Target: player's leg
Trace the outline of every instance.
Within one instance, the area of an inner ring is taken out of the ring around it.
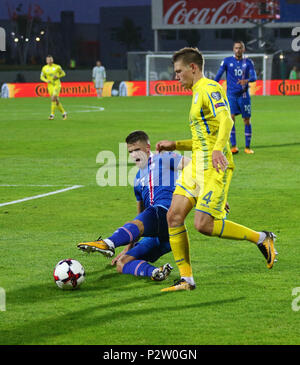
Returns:
[[[112,235],[107,238],[103,239],[100,236],[98,240],[89,242],[83,242],[78,244],[77,247],[83,251],[88,252],[98,252],[108,257],[112,257],[115,253],[115,248],[121,246],[128,244],[128,243],[137,241],[143,232],[143,222],[136,219],[125,224],[117,229]]]
[[[237,148],[236,129],[236,122],[235,124],[236,119],[236,115],[240,114],[240,110],[239,106],[237,102],[237,98],[236,97],[232,95],[228,95],[228,99],[230,107],[231,112],[231,116],[234,123],[231,131],[230,138],[231,147],[231,151],[233,154],[237,154],[239,151],[238,146]]]
[[[54,93],[54,89],[53,85],[49,84],[48,85],[48,92],[50,96],[51,104],[51,108],[50,115],[48,119],[51,120],[53,120],[55,116],[56,103]]]
[[[154,207],[149,207],[141,213],[133,220],[125,224],[117,229],[112,235],[105,239],[100,238],[96,241],[79,243],[77,246],[81,250],[89,252],[97,252],[101,253],[106,256],[111,257],[114,255],[116,248],[138,240],[140,236],[144,235],[149,236],[157,236],[157,217],[156,212]]]
[[[56,87],[55,90],[56,102],[58,110],[62,113],[62,116],[65,121],[67,118],[67,114],[61,102],[60,101],[59,96],[61,88],[62,87]]]
[[[251,99],[249,94],[247,94],[240,97],[239,97],[238,101],[242,116],[244,123],[245,144],[245,153],[249,154],[253,154],[255,152],[250,148],[252,136],[251,114]]]
[[[234,114],[232,114],[231,117],[233,121],[234,122],[232,127],[230,136],[231,150],[232,154],[237,154],[239,151],[238,146],[237,148],[236,135],[236,123],[235,125],[236,119]]]
[[[249,117],[242,119],[244,120],[245,136],[245,150],[244,150],[246,154],[252,154],[254,153],[253,149],[250,148],[251,141],[252,135],[252,128],[251,121],[250,117]]]
[[[228,192],[232,176],[232,170],[228,169],[224,172],[217,173],[213,168],[209,174],[209,171],[205,172],[204,179],[208,178],[205,182],[205,188],[203,192],[198,198],[196,208],[194,224],[196,229],[201,233],[210,236],[216,236],[220,238],[239,240],[246,240],[255,243],[266,258],[268,268],[272,268],[275,259],[276,253],[274,246],[276,236],[271,232],[267,232],[265,231],[259,232],[247,227],[225,219],[226,215],[225,207],[227,200]]]
[[[152,262],[156,261],[162,254],[160,247],[161,245],[159,239],[156,237],[145,237],[140,241],[131,249],[117,261],[116,266],[118,272],[124,274],[129,274],[137,276],[146,276],[151,277],[152,280],[157,281],[161,281],[166,279],[169,275],[172,269],[171,265],[168,263],[162,266],[158,267],[150,264],[149,261]],[[170,250],[170,245],[169,247],[168,253]]]
[[[195,284],[193,276],[190,255],[190,246],[188,234],[185,224],[185,219],[193,207],[194,206],[194,202],[193,198],[190,199],[186,196],[177,194],[181,188],[177,186],[173,196],[171,206],[169,209],[167,217],[169,228],[169,238],[172,252],[180,274],[180,280],[176,282],[170,287],[161,290],[164,291],[189,290],[195,289]]]
[[[103,80],[100,80],[99,83],[99,98],[101,98],[103,94],[103,88],[104,84]]]

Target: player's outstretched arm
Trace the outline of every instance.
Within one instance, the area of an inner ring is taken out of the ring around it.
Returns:
[[[156,150],[157,152],[166,151],[174,151],[176,148],[176,142],[174,141],[164,140],[160,140],[162,141],[157,142],[156,146]]]
[[[218,114],[216,118],[218,119],[219,123],[219,128],[218,137],[213,150],[212,155],[212,163],[214,168],[219,172],[219,167],[223,171],[225,171],[228,165],[228,162],[225,156],[222,152],[225,146],[229,139],[230,134],[233,124],[233,122],[229,113],[227,110],[223,110]]]

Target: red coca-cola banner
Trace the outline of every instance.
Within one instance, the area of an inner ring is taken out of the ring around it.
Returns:
[[[256,19],[262,17],[258,6],[258,2],[254,0],[249,0],[241,5],[241,3],[235,0],[200,0],[163,0],[163,21],[165,25],[200,25],[243,24],[250,18]],[[267,17],[266,13],[263,17]]]

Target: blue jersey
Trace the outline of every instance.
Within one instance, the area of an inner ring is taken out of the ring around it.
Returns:
[[[226,71],[227,87],[227,95],[231,95],[238,96],[242,95],[244,93],[248,93],[249,85],[247,84],[244,86],[238,84],[238,80],[247,79],[249,82],[253,82],[257,80],[256,72],[255,71],[253,62],[251,59],[244,57],[240,60],[237,59],[233,56],[229,57],[226,57],[222,62],[218,72],[215,78],[217,82],[221,79],[223,73]]]
[[[134,190],[137,201],[142,201],[145,209],[151,206],[161,206],[167,209],[169,209],[171,202],[173,193],[178,175],[178,166],[182,158],[182,155],[172,152],[167,152],[159,154],[151,154],[145,167],[139,170],[134,181]]]

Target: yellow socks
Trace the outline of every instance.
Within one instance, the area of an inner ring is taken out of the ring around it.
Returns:
[[[51,105],[51,115],[54,115],[55,114],[55,110],[57,107],[59,111],[63,114],[65,113],[65,111],[60,101],[58,104],[54,101],[54,103],[52,100]]]
[[[239,240],[247,240],[256,243],[258,242],[260,237],[260,233],[239,224],[226,220],[215,220],[214,222],[214,226],[212,234],[212,236],[218,236],[222,238],[225,238]]]
[[[65,111],[60,101],[57,106],[57,107],[62,114],[66,113],[65,112]]]
[[[56,106],[56,102],[51,102],[51,115],[54,115],[55,113]]]
[[[189,241],[188,234],[185,225],[180,226],[172,228],[169,227],[169,235],[170,243],[174,258],[178,267],[181,277],[192,277],[192,271],[190,258]]]

